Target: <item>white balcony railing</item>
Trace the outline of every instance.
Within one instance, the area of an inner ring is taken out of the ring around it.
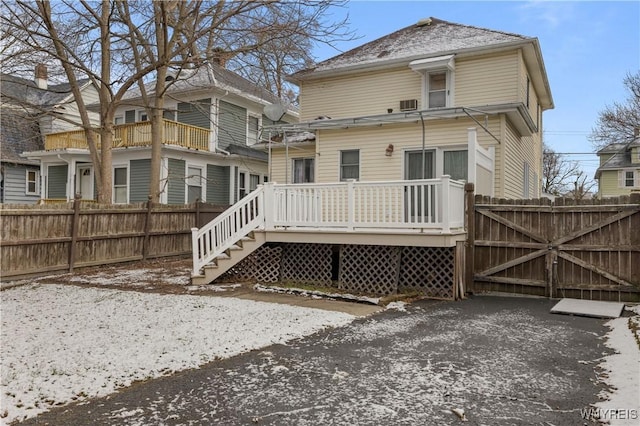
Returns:
[[[268,231],[301,229],[309,231],[331,230],[381,232],[419,231],[428,230],[445,234],[464,228],[464,184],[444,176],[438,179],[379,182],[347,182],[320,184],[280,184],[268,183],[259,187],[201,229],[193,228],[193,271],[196,275],[200,269],[252,231],[260,228]]]

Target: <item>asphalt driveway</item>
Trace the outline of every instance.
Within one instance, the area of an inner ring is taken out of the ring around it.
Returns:
[[[436,425],[461,424],[462,420],[454,411],[463,410],[468,425],[585,425],[581,412],[597,401],[602,388],[597,379],[597,363],[609,352],[601,339],[608,330],[601,319],[549,314],[549,310],[557,301],[533,298],[478,296],[459,302],[420,301],[408,306],[406,311],[387,310],[356,321],[346,327],[325,331],[286,345],[278,345],[208,364],[201,368],[136,384],[108,397],[58,408],[21,423],[27,425],[319,425]]]

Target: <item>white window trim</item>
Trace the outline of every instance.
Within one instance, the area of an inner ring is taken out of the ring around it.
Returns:
[[[254,145],[259,142],[260,130],[262,126],[262,117],[256,114],[248,113],[247,118],[247,139],[246,143],[248,147]],[[256,118],[258,121],[258,123],[255,136],[255,140],[252,140],[251,135],[249,124],[250,122],[250,118]]]
[[[339,181],[343,182],[344,181],[350,180],[353,178],[342,178],[342,168],[343,167],[342,160],[342,152],[358,151],[358,176],[355,180],[360,182],[362,173],[361,162],[361,149],[346,149],[344,150],[339,150],[338,161],[338,167]],[[352,164],[351,166],[356,165]],[[315,163],[314,166],[315,168]]]
[[[33,169],[25,169],[25,195],[31,195],[40,196],[40,171]],[[29,191],[29,183],[33,182],[29,180],[29,173],[34,173],[35,191]]]
[[[185,204],[189,202],[188,200],[189,194],[189,188],[191,181],[193,178],[191,174],[189,173],[190,169],[196,169],[200,171],[199,176],[198,185],[192,185],[200,187],[200,202],[206,202],[206,176],[202,174],[207,172],[201,165],[186,164],[185,188]]]
[[[434,152],[434,156],[435,166],[434,170],[435,174],[435,178],[440,178],[444,173],[444,153],[454,151],[468,151],[468,146],[464,145],[446,145],[442,146],[425,146],[425,152]],[[406,152],[421,152],[423,147],[408,147],[403,150],[403,159]],[[404,159],[403,162],[400,179],[404,179],[405,173]],[[469,161],[469,155],[466,160]]]
[[[446,72],[445,108],[453,106],[454,93],[455,55],[448,55],[439,57],[420,59],[410,62],[409,67],[415,72],[421,74],[422,78],[422,109],[429,109],[429,74]]]
[[[618,187],[624,189],[629,189],[640,188],[640,170],[636,169],[622,169],[618,171]],[[634,176],[634,186],[626,186],[626,172],[633,172]]]
[[[146,110],[140,110],[138,111],[137,112],[137,121],[139,122],[143,122],[150,121],[149,118],[148,114]],[[143,116],[147,116],[146,120],[143,120]]]
[[[115,181],[115,170],[118,169],[122,169],[122,168],[126,169],[126,182],[125,186],[126,190],[126,200],[123,204],[128,204],[130,195],[130,184],[129,186],[130,178],[130,169],[128,164],[114,164],[113,167],[113,177],[112,200],[115,205],[116,204],[115,195],[116,184]]]
[[[303,161],[303,167],[304,165],[304,161],[309,160],[313,161],[313,174],[312,179],[309,183],[314,183],[315,181],[315,176],[316,172],[315,167],[315,157],[300,157],[296,158],[292,158],[291,160],[292,180],[291,178],[292,183],[299,183],[299,182],[295,182],[295,162],[298,161]]]

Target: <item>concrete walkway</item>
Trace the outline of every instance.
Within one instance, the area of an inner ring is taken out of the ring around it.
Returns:
[[[459,302],[420,301],[413,304],[405,311],[387,310],[357,320],[348,326],[319,333],[284,346],[277,345],[167,377],[136,384],[108,397],[59,408],[22,423],[26,425],[315,425],[461,425],[463,415],[469,425],[577,425],[592,424],[581,417],[581,412],[597,401],[601,386],[596,384],[596,366],[607,351],[601,339],[607,330],[599,319],[549,314],[556,301],[530,298],[479,296]]]

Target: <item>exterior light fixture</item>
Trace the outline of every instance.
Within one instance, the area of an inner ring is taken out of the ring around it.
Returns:
[[[385,151],[385,155],[389,157],[393,155],[392,154],[394,150],[394,146],[393,144],[389,144]]]

